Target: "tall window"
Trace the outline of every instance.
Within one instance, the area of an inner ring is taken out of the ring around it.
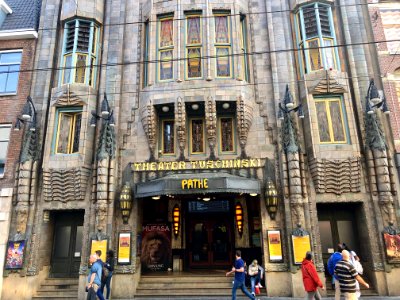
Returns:
[[[144,25],[144,53],[143,57],[144,61],[143,68],[143,87],[146,87],[148,84],[148,70],[149,62],[148,64],[149,58],[149,21],[147,20]]]
[[[318,3],[317,3],[300,8],[295,19],[296,27],[296,34],[298,46],[301,50],[299,53],[299,62],[303,73],[310,73],[310,72],[322,69],[340,69],[337,50],[334,46],[337,44],[335,34],[331,8],[329,5]]]
[[[7,152],[8,148],[11,125],[9,124],[0,124],[0,177],[4,176],[5,167],[7,156]]]
[[[320,143],[346,143],[347,141],[345,124],[345,120],[341,98],[315,98],[315,103],[317,115]]]
[[[175,131],[174,120],[168,120],[166,119],[161,121],[162,126],[161,127],[162,132],[161,133],[161,138],[162,136],[161,143],[161,153],[164,155],[173,155],[175,152]]]
[[[219,126],[220,146],[220,150],[222,153],[227,152],[234,152],[235,150],[234,133],[234,121],[233,117],[221,117],[219,120]]]
[[[79,152],[79,144],[81,127],[82,115],[82,108],[75,108],[73,109],[59,109],[57,112],[56,126],[55,154],[71,154]]]
[[[241,65],[242,78],[247,82],[249,82],[249,69],[248,52],[247,31],[246,18],[243,14],[240,17],[240,46],[242,58],[241,56],[241,61],[242,67]]]
[[[93,86],[95,81],[97,57],[99,34],[98,26],[94,22],[81,20],[73,20],[65,24],[64,31],[63,60],[62,58],[62,70],[60,76],[60,81],[62,84],[73,83],[79,83]]]
[[[186,65],[187,73],[187,78],[202,78],[202,62],[201,58],[202,50],[202,41],[201,20],[199,15],[186,15],[186,49],[187,67]]]
[[[174,46],[173,23],[173,16],[159,18],[158,23],[158,51],[159,69],[158,67],[159,78],[157,78],[161,81],[168,80],[173,80],[173,56]]]
[[[22,55],[22,51],[16,51],[10,52],[0,52],[0,94],[13,93],[17,93],[18,81],[19,73]]]
[[[224,15],[219,13],[214,15],[215,27],[215,43],[216,69],[216,77],[223,78],[228,78],[232,77],[232,70],[231,47],[230,22],[230,19],[226,12]]]
[[[205,131],[204,120],[201,118],[195,118],[190,120],[190,150],[191,154],[199,154],[204,153],[205,149],[205,141],[204,137]]]

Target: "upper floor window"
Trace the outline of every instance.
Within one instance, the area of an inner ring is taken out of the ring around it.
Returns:
[[[149,58],[149,38],[150,34],[149,29],[149,20],[147,20],[144,24],[144,53],[143,58],[144,62],[143,67],[143,87],[146,87],[148,84],[148,80]]]
[[[186,67],[187,73],[187,78],[202,78],[202,58],[201,60],[202,52],[202,37],[201,22],[200,15],[186,15],[186,53],[187,63]]]
[[[300,8],[295,19],[296,27],[296,35],[298,46],[301,50],[299,53],[299,64],[303,73],[310,73],[310,72],[322,69],[340,69],[337,49],[333,46],[337,45],[334,27],[331,8],[329,5],[318,3],[314,3],[314,4],[306,6]]]
[[[7,51],[5,52],[0,52],[0,94],[15,93],[17,92],[19,72],[22,56],[22,51]]]
[[[5,166],[7,157],[7,153],[9,141],[10,132],[11,128],[11,124],[0,124],[0,177],[4,176]]]
[[[174,43],[173,16],[169,16],[167,17],[160,17],[158,21],[158,56],[159,66],[158,70],[159,78],[158,76],[159,81],[173,80],[173,59]]]
[[[94,86],[95,82],[99,34],[98,26],[93,21],[79,20],[73,20],[65,24],[64,31],[64,38],[62,64],[60,77],[60,81],[62,84],[73,83],[79,83]]]
[[[161,145],[160,150],[162,155],[171,155],[175,154],[175,123],[173,119],[164,119],[162,120],[161,121]]]
[[[215,42],[214,40],[216,63],[216,78],[232,78],[232,70],[231,47],[231,40],[230,17],[225,13],[216,13],[214,17],[215,25]]]
[[[56,117],[55,147],[54,154],[71,154],[79,152],[80,136],[82,117],[82,108],[58,109]]]
[[[246,18],[243,14],[240,17],[240,40],[241,60],[241,71],[243,80],[244,80],[249,83],[249,69],[248,52],[247,29]]]
[[[320,143],[326,144],[331,143],[347,143],[347,137],[345,123],[345,117],[343,108],[343,104],[341,98],[337,97],[331,98],[316,98],[315,102],[318,124]]]
[[[204,119],[202,118],[193,118],[191,119],[190,120],[190,153],[193,154],[201,154],[205,152],[205,128]]]

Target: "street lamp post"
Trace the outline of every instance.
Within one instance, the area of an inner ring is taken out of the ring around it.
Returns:
[[[31,97],[29,95],[21,113],[21,116],[18,116],[13,130],[18,131],[21,129],[21,124],[25,124],[25,123],[29,124],[29,130],[31,131],[35,131],[36,129],[36,115],[37,113],[33,102]]]

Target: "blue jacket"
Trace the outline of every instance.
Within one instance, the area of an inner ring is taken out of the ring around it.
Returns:
[[[327,265],[328,271],[330,275],[334,276],[334,270],[337,262],[341,260],[342,260],[342,254],[339,252],[334,252],[336,253],[332,254],[328,261]]]

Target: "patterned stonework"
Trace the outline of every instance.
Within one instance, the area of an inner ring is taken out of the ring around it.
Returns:
[[[44,197],[45,201],[57,201],[66,202],[80,200],[84,200],[85,196],[86,188],[88,181],[89,183],[90,170],[86,168],[82,167],[83,168],[59,169],[52,169],[44,170],[43,175],[43,181]]]
[[[248,134],[252,124],[253,118],[253,108],[250,103],[252,101],[247,101],[240,95],[237,100],[237,126],[238,130],[239,140],[241,151],[241,158],[246,158],[247,157],[245,149],[247,142]]]
[[[205,107],[205,113],[207,136],[208,141],[210,150],[210,159],[212,160],[216,158],[215,155],[215,148],[217,139],[216,130],[217,125],[216,110],[216,104],[213,98],[211,96],[207,98],[207,99]]]
[[[150,152],[150,156],[149,160],[154,162],[155,158],[154,153],[155,151],[157,139],[157,117],[155,109],[152,100],[150,100],[148,104],[141,109],[141,118],[142,124],[148,140],[149,148]]]
[[[311,175],[313,179],[315,187],[317,193],[334,193],[338,195],[350,192],[360,192],[361,184],[361,166],[359,158],[354,157],[343,160],[337,160],[315,159],[310,160],[309,163]]]
[[[346,77],[344,73],[334,70],[324,71],[326,70],[321,70],[307,75],[307,86],[310,93],[314,95],[339,94],[347,93],[347,86]]]
[[[177,135],[178,144],[180,152],[179,160],[184,160],[185,158],[184,153],[186,145],[186,137],[187,133],[186,126],[186,113],[185,104],[182,98],[178,97],[175,107],[175,121],[176,125]]]

